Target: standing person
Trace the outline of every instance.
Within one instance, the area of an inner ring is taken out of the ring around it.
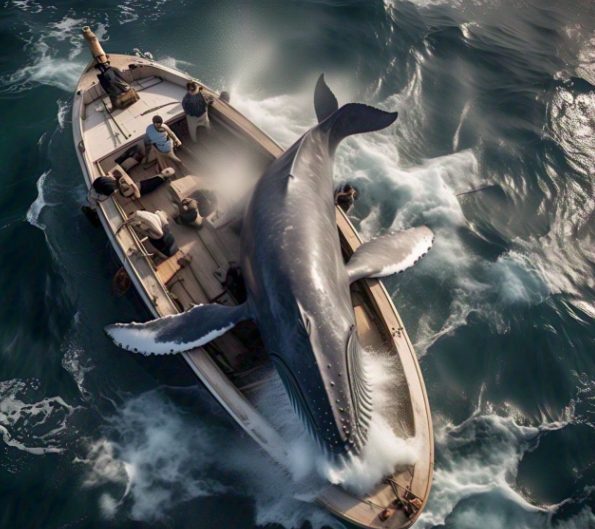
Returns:
[[[356,189],[349,184],[344,184],[343,186],[339,186],[335,191],[335,204],[339,206],[346,214],[354,207],[355,201],[358,197],[358,193]]]
[[[183,165],[183,162],[174,154],[174,147],[180,147],[182,143],[169,127],[163,123],[163,119],[157,115],[152,118],[152,124],[147,127],[146,131],[146,135],[155,149],[159,168],[162,171],[170,166],[171,161],[179,163]]]
[[[193,142],[197,143],[197,128],[202,126],[209,130],[210,124],[208,114],[208,107],[211,101],[204,96],[203,91],[203,87],[198,85],[196,82],[192,81],[186,84],[188,91],[182,101],[182,105],[183,109],[186,114],[187,123],[190,136]]]

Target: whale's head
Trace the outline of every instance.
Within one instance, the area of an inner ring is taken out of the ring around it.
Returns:
[[[321,324],[310,314],[299,308],[296,317],[296,324],[292,332],[285,332],[279,347],[271,351],[271,358],[280,376],[294,408],[312,437],[327,455],[332,457],[358,454],[366,443],[372,408],[371,391],[365,373],[363,350],[358,339],[354,318],[344,318],[341,322],[325,320]]]

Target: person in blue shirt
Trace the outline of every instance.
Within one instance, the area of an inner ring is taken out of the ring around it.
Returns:
[[[210,98],[204,96],[202,86],[199,87],[198,83],[192,81],[186,84],[188,91],[182,101],[182,105],[183,109],[186,114],[187,123],[190,136],[193,142],[197,142],[197,127],[204,127],[208,130],[210,127],[208,112],[208,107],[212,102]]]
[[[155,150],[158,164],[160,171],[162,171],[168,167],[171,167],[171,161],[184,164],[175,154],[174,147],[180,147],[182,143],[169,127],[163,123],[163,119],[157,115],[152,118],[152,124],[147,127],[146,132],[146,138],[152,145]]]

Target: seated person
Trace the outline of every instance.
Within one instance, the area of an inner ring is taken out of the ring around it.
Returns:
[[[101,72],[97,76],[101,86],[109,97],[112,104],[117,103],[118,98],[123,94],[131,91],[131,87],[126,80],[121,71],[117,68],[110,65],[109,62],[96,64],[96,68]]]
[[[159,209],[154,213],[142,210],[137,210],[126,220],[125,224],[133,226],[140,238],[147,237],[155,249],[166,257],[172,257],[179,251],[179,247],[169,229],[167,214]]]
[[[339,186],[335,189],[335,204],[339,206],[344,212],[346,214],[352,209],[358,197],[358,193],[356,189],[351,185],[346,183],[345,185]]]
[[[159,169],[162,170],[170,166],[171,162],[176,162],[182,164],[182,161],[175,155],[174,148],[182,145],[178,138],[168,126],[164,124],[163,119],[157,115],[152,118],[152,124],[147,127],[146,131],[146,135],[155,149]]]
[[[89,203],[95,208],[99,202],[102,202],[118,190],[118,184],[116,179],[111,176],[101,176],[92,181],[92,186],[87,198]]]
[[[203,217],[200,215],[197,201],[191,198],[184,198],[178,205],[179,215],[175,217],[176,223],[192,226],[198,229],[202,228]]]
[[[165,183],[171,180],[175,175],[175,171],[171,168],[168,167],[155,176],[143,180],[136,184],[133,181],[128,175],[117,169],[112,170],[113,176],[117,179],[122,196],[129,197],[134,196],[135,198],[139,198],[153,191]]]

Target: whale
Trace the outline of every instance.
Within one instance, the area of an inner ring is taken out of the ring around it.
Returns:
[[[334,198],[333,169],[335,153],[342,140],[354,134],[377,131],[393,125],[399,114],[352,102],[341,106],[321,75],[314,90],[314,106],[318,122],[272,163],[259,178],[246,205],[241,226],[240,263],[247,294],[246,302],[232,306],[213,304],[197,305],[184,312],[147,322],[109,325],[105,330],[117,345],[127,350],[147,354],[176,354],[201,346],[222,335],[242,321],[253,320],[258,328],[269,356],[281,379],[293,407],[311,436],[324,452],[333,457],[357,456],[366,444],[373,411],[371,382],[366,371],[365,352],[358,338],[356,320],[350,293],[351,283],[366,278],[379,278],[402,272],[413,265],[430,250],[435,236],[427,226],[420,226],[378,237],[361,244],[346,264],[341,250]]]

